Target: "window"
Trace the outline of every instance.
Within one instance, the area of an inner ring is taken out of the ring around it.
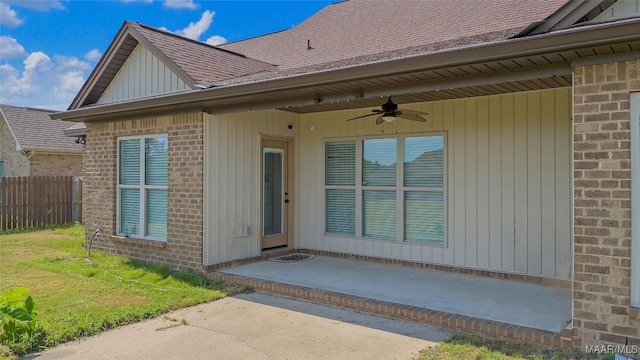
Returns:
[[[119,138],[118,143],[118,220],[117,231],[119,235],[166,241],[167,235],[167,209],[168,139],[166,135],[155,135],[152,136]]]
[[[444,135],[437,134],[425,136],[403,136],[379,138],[366,138],[350,140],[329,141],[325,143],[325,229],[327,234],[345,235],[390,240],[398,240],[416,243],[440,245],[444,244],[445,230],[445,179]]]

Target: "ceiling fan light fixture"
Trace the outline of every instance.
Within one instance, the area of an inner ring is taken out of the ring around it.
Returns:
[[[388,114],[390,115],[385,115],[381,118],[386,122],[392,122],[396,120],[396,116],[394,114]]]

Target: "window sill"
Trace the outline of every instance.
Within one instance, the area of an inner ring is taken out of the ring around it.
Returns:
[[[112,235],[111,239],[113,242],[137,245],[145,247],[162,248],[167,248],[167,241],[159,241],[146,239],[129,237]]]

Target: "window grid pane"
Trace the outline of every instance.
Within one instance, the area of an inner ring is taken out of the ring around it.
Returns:
[[[120,229],[121,233],[128,236],[133,235],[140,235],[140,189],[121,189],[120,205],[121,209],[120,222],[121,220]]]
[[[168,150],[168,141],[167,137],[159,137],[155,138],[145,138],[145,181],[147,185],[167,186]]]
[[[167,235],[167,190],[151,190],[151,189],[147,191],[146,214],[146,231],[148,236],[166,239]]]
[[[444,198],[442,192],[405,192],[405,240],[419,242],[435,244],[442,244],[444,241]]]
[[[396,239],[396,191],[364,191],[363,198],[363,236],[385,239]]]
[[[379,139],[363,140],[363,147],[362,172],[362,186],[396,186],[397,152],[397,142],[395,138],[386,138],[384,139]]]
[[[404,139],[404,187],[443,187],[444,183],[444,140],[443,136],[429,136],[427,137],[409,137]]]
[[[140,183],[140,139],[129,139],[127,140],[120,140],[120,165],[120,173],[119,184],[124,185],[139,185]]]
[[[326,232],[332,234],[351,235],[355,235],[355,213],[356,209],[355,190],[348,190],[326,189]]]
[[[325,168],[326,170],[325,185],[344,186],[355,186],[356,160],[356,145],[355,141],[341,141],[339,142],[327,142],[325,145]]]

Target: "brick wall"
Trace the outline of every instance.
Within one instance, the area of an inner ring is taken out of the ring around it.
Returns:
[[[136,258],[153,263],[167,265],[174,269],[202,270],[203,242],[203,113],[188,114],[94,124],[88,122],[85,148],[83,192],[83,221],[89,236],[98,225],[104,230],[96,238],[93,244],[94,248],[100,249]],[[116,231],[116,185],[117,163],[117,138],[123,136],[159,134],[168,134],[168,207],[167,242],[147,241],[114,236]]]
[[[45,175],[68,176],[82,176],[82,153],[74,154],[42,154],[37,152],[30,158],[31,170],[30,175]]]
[[[29,176],[29,162],[26,157],[22,155],[20,151],[16,151],[16,143],[4,119],[1,119],[0,124],[0,161],[3,161],[4,167],[4,176]]]
[[[640,60],[635,60],[579,67],[575,69],[574,110],[574,241],[574,323],[575,345],[598,344],[640,344],[640,311],[630,307],[631,231],[630,211],[631,206],[630,135],[630,90],[640,90]]]

